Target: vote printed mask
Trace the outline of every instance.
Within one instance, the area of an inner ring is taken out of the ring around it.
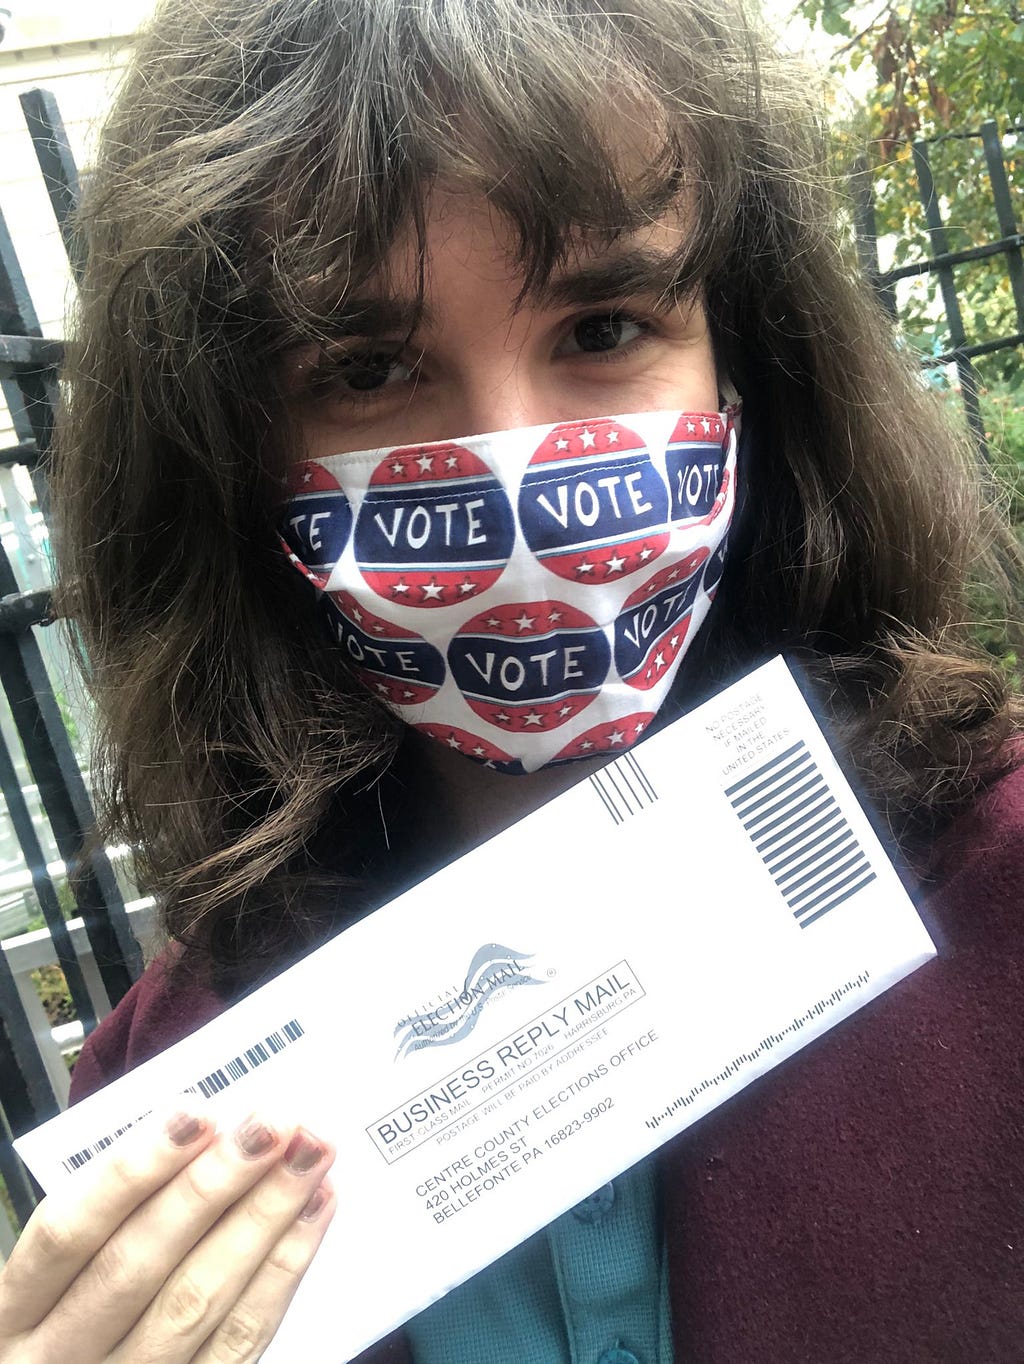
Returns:
[[[505,772],[529,772],[552,763],[622,751],[637,742],[667,695],[689,643],[707,614],[720,579],[735,497],[738,406],[716,413],[658,412],[564,422],[428,444],[333,455],[294,468],[280,528],[290,560],[317,588],[326,627],[363,683],[406,722],[453,749]]]

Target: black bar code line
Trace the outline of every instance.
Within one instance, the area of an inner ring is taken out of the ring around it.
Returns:
[[[751,783],[756,781],[778,765],[794,755],[807,746],[803,740],[799,740],[798,742],[724,790],[725,794],[732,801],[733,796]]]
[[[779,782],[787,778],[806,766],[811,757],[801,743],[799,755],[784,766],[773,771],[762,781],[732,798],[733,806],[746,809],[756,797],[762,797],[766,792],[770,797],[771,789]]]
[[[791,796],[800,784],[819,775],[811,757],[805,754],[801,758],[794,770],[790,771],[783,781],[775,782],[754,801],[742,802],[738,799],[733,801],[734,807],[743,822],[768,818],[777,805]]]
[[[847,844],[856,842],[844,818],[836,829],[825,831],[810,846],[810,851],[808,856],[808,847],[801,848],[775,863],[767,863],[779,885],[790,882],[793,877],[798,877],[815,863],[832,853],[839,855]],[[822,844],[821,839],[831,840]]]
[[[616,825],[622,823],[623,819],[613,802],[609,798],[602,784],[599,779],[599,774],[595,774],[590,777],[590,782],[592,786],[597,792],[605,807]]]
[[[798,832],[796,836],[775,850],[763,859],[770,870],[779,864],[774,862],[775,857],[788,852],[799,844],[796,855],[803,855],[811,845],[808,841],[809,835],[816,835],[818,839],[831,837],[834,831],[847,822],[837,809],[826,813],[824,817]]]
[[[610,809],[617,824],[624,822],[627,815],[632,813],[628,806],[623,800],[616,784],[612,778],[611,765],[598,772],[594,777],[609,809]]]
[[[800,918],[826,901],[833,895],[860,877],[871,868],[865,857],[862,865],[859,865],[842,877],[831,877],[822,887],[815,897],[798,907],[794,907],[795,917]]]
[[[830,787],[802,740],[743,780],[746,785],[733,786],[730,804],[798,924],[805,928],[875,879],[869,860],[843,814]],[[790,770],[782,776],[784,759]]]
[[[786,872],[774,879],[788,898],[813,882],[822,873],[828,869],[833,869],[849,855],[860,851],[852,834],[849,833],[816,851],[814,855],[791,872]]]
[[[636,805],[638,810],[643,807],[645,795],[642,787],[624,761],[618,759],[611,765],[615,770],[617,775],[623,783]]]
[[[738,1054],[718,1073],[707,1078],[670,1102],[667,1107],[646,1120],[647,1127],[655,1129],[681,1109],[690,1106],[700,1095],[724,1083],[760,1057],[801,1030],[829,1009],[840,1003],[845,996],[869,983],[871,977],[869,972],[865,971],[853,979],[849,980],[826,997],[820,999],[778,1032],[770,1033],[749,1051]]]
[[[112,1133],[100,1139],[92,1145],[77,1152],[63,1161],[64,1167],[71,1171],[79,1169],[95,1156],[106,1149],[144,1118],[148,1116],[148,1112],[117,1129]]]
[[[819,909],[813,914],[799,920],[801,928],[805,928],[839,904],[850,898],[857,893],[876,878],[876,873],[871,869],[864,880],[851,887],[836,898]]]
[[[818,903],[840,885],[844,884],[843,877],[848,872],[855,876],[859,874],[859,870],[869,865],[862,849],[855,842],[853,849],[833,859],[817,873],[811,884],[798,887],[779,887],[787,903],[797,917],[813,904]],[[818,897],[805,904],[809,897]]]
[[[835,799],[826,789],[826,795],[822,797],[815,797],[808,809],[804,802],[803,811],[803,819],[795,822],[778,821],[774,832],[768,837],[759,836],[753,842],[759,853],[763,853],[781,839],[787,838],[794,830],[800,828],[804,820],[813,821],[821,814],[838,808]],[[781,823],[783,827],[776,827]]]
[[[741,813],[740,820],[752,839],[760,839],[777,828],[800,809],[817,800],[823,794],[828,796],[829,790],[819,772],[814,772],[811,782],[812,789],[809,794],[806,786],[797,786],[786,792],[784,798],[753,820],[744,821]]]
[[[845,874],[867,866],[867,860],[862,850],[857,845],[845,855],[831,860],[823,866],[809,884],[797,887],[788,887],[784,893],[789,904],[794,909],[803,901],[812,896],[817,896],[823,887],[837,883]]]
[[[270,1053],[260,1042],[251,1047],[246,1049],[245,1056],[252,1066],[256,1066],[269,1059]]]
[[[658,796],[646,772],[633,753],[629,752],[625,756],[625,760],[633,770],[651,802],[657,801]]]
[[[657,795],[643,770],[633,756],[628,753],[610,763],[589,779],[597,791],[616,825],[624,822],[625,818],[639,813],[658,799]]]
[[[197,1082],[194,1088],[205,1097],[209,1098],[243,1077],[253,1069],[281,1051],[289,1044],[305,1034],[299,1021],[293,1019],[242,1053],[226,1061],[219,1067]]]
[[[801,797],[807,797],[805,804],[827,788],[820,773],[815,772],[810,778],[794,788],[785,791],[777,802],[752,818],[744,821],[744,828],[751,832],[760,825],[756,836],[767,832],[776,825],[764,821],[770,821],[781,811],[785,811],[787,817],[800,807],[793,804]]]
[[[797,919],[801,921],[808,912],[818,906],[870,869],[870,865],[862,850],[858,846],[854,855],[829,867],[813,885],[800,890],[794,894],[783,891],[784,898]]]
[[[620,809],[624,809],[624,814],[631,815],[636,812],[632,808],[628,796],[624,795],[620,787],[615,763],[612,763],[602,770],[602,774],[610,784],[614,792],[613,800],[617,797]]]
[[[741,819],[747,824],[752,825],[768,818],[789,799],[795,795],[800,783],[821,779],[811,761],[807,760],[785,781],[775,786],[750,805],[735,807]]]
[[[261,1041],[255,1042],[240,1054],[226,1061],[205,1076],[186,1088],[182,1093],[201,1094],[207,1099],[222,1091],[292,1043],[305,1035],[303,1025],[296,1019],[291,1019],[278,1030],[269,1034]],[[62,1164],[70,1172],[76,1171],[147,1117],[151,1110],[62,1160]]]
[[[870,869],[870,863],[864,855],[863,849],[858,847],[847,857],[834,858],[824,866],[815,882],[794,892],[783,891],[783,898],[798,919],[846,884]]]
[[[793,761],[772,774],[751,791],[745,792],[731,802],[743,819],[766,802],[772,800],[795,781],[800,780],[805,774],[813,769],[813,760],[805,750]]]

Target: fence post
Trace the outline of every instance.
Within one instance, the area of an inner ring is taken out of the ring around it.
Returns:
[[[141,953],[133,937],[117,881],[102,849],[87,850],[86,830],[94,824],[92,808],[41,655],[28,622],[0,631],[0,676],[20,738],[71,882],[110,1001],[116,1003],[142,971]],[[33,439],[43,459],[49,443],[56,390],[55,365],[60,348],[42,340],[38,320],[4,220],[0,212],[0,330],[7,338],[0,346],[0,377],[8,400],[22,403],[13,413],[19,440]],[[0,597],[19,597],[19,585],[6,554],[0,546]],[[39,464],[32,472],[39,506],[46,511],[45,473]]]
[[[1019,232],[1012,204],[1000,139],[996,123],[990,119],[982,125],[981,135],[1000,233],[1005,239],[1018,238]],[[1024,266],[1020,244],[1006,248],[1007,270],[1015,306],[1018,332],[1024,332]]]
[[[79,283],[84,266],[83,241],[72,225],[71,216],[77,206],[79,197],[79,176],[54,93],[36,88],[19,96],[26,123],[74,277]]]
[[[867,156],[862,154],[856,158],[850,181],[854,217],[855,243],[860,267],[880,302],[893,320],[897,320],[897,309],[894,287],[883,280],[879,268],[876,219],[871,171]]]
[[[966,339],[952,265],[939,264],[936,268],[945,309],[956,366],[969,427],[983,458],[988,461],[989,455],[980,407],[976,372],[970,359],[965,353]],[[912,145],[913,159],[918,181],[920,198],[924,210],[933,253],[938,256],[948,255],[949,249],[933,179],[927,144],[916,140]]]

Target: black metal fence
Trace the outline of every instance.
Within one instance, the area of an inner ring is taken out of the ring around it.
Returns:
[[[37,640],[35,630],[53,628],[49,592],[22,592],[8,552],[0,544],[0,678],[26,762],[67,872],[66,893],[72,895],[110,1003],[115,1005],[142,970],[141,953],[130,927],[117,877],[104,851],[87,847],[87,836],[94,823],[89,797]],[[16,444],[0,451],[0,464],[23,464],[30,472],[39,510],[47,512],[45,460],[52,433],[61,342],[44,338],[5,222],[0,211],[0,384],[13,423]],[[36,1202],[36,1192],[9,1141],[60,1110],[5,952],[0,950],[0,1171],[18,1219],[24,1222]],[[96,1013],[10,752],[0,742],[0,787],[53,944],[53,955],[64,974],[74,1008],[86,1034],[96,1025]],[[68,222],[78,196],[77,173],[55,99],[40,89],[21,96],[27,127],[75,275],[81,267]]]
[[[851,183],[859,260],[884,306],[895,320],[898,316],[896,285],[903,279],[933,275],[938,281],[950,348],[926,361],[928,369],[954,365],[970,431],[980,452],[987,458],[989,453],[979,400],[980,387],[974,359],[1024,345],[1024,237],[1019,230],[1003,152],[1002,136],[995,120],[988,120],[979,129],[918,140],[910,145],[912,163],[932,254],[926,258],[884,272],[880,271],[874,197],[874,174],[866,155],[860,158]],[[996,239],[958,251],[951,251],[933,171],[933,149],[936,143],[980,141],[999,233]],[[968,344],[957,280],[957,268],[1003,255],[1016,317],[1016,332]],[[1024,132],[1014,125],[1006,134]]]
[[[48,591],[22,591],[7,552],[0,545],[0,677],[26,761],[68,872],[75,905],[111,1005],[119,1001],[143,967],[113,867],[103,851],[87,851],[86,837],[93,821],[89,798],[44,662],[35,631],[53,628]],[[931,365],[955,364],[970,427],[983,454],[985,443],[974,358],[1024,344],[1024,237],[1018,232],[997,124],[988,121],[979,131],[962,136],[981,139],[1001,236],[991,242],[962,251],[949,251],[927,141],[913,144],[913,163],[932,247],[931,257],[883,273],[879,268],[871,171],[865,159],[853,179],[859,259],[887,308],[896,316],[896,284],[911,275],[934,274],[939,282],[949,335],[949,350],[927,362]],[[30,472],[41,512],[47,511],[45,463],[52,430],[61,341],[44,338],[4,220],[0,213],[0,384],[13,420],[17,443],[0,451],[0,465],[21,464]],[[38,1194],[13,1152],[10,1140],[58,1111],[59,1101],[41,1058],[5,952],[0,949],[0,1171],[18,1219],[26,1219]],[[70,996],[86,1036],[96,1024],[96,1013],[10,752],[0,740],[0,785]],[[78,176],[54,97],[37,89],[20,97],[27,127],[74,276],[80,275],[82,260],[69,221],[78,197]],[[956,271],[997,254],[1005,257],[1019,329],[1013,334],[968,345],[959,301]]]

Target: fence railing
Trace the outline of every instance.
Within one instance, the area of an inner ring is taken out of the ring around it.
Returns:
[[[113,868],[105,852],[86,842],[95,818],[35,632],[52,626],[48,591],[23,591],[6,548],[0,542],[0,679],[24,757],[66,872],[65,893],[73,897],[81,927],[78,944],[69,928],[19,778],[15,756],[0,741],[0,786],[50,938],[49,958],[61,966],[83,1034],[90,1032],[103,1009],[118,1002],[142,970],[142,958]],[[0,212],[0,386],[13,424],[16,444],[0,451],[0,465],[22,464],[29,472],[39,510],[46,516],[47,497],[44,465],[53,427],[61,341],[44,337],[5,220]],[[0,954],[0,1173],[18,1221],[27,1219],[39,1192],[14,1154],[10,1140],[60,1110],[68,1091],[47,1051],[46,1034],[5,944]],[[74,275],[81,267],[70,223],[78,192],[78,177],[54,96],[39,89],[20,96],[27,126]],[[104,997],[97,1003],[95,985],[101,983]],[[96,976],[90,991],[88,959]]]
[[[988,459],[987,439],[979,401],[980,384],[973,361],[979,357],[1024,345],[1024,237],[1018,227],[998,124],[989,119],[977,130],[918,140],[910,144],[913,168],[932,252],[930,257],[884,271],[880,270],[873,188],[873,172],[866,156],[859,158],[852,184],[858,253],[861,265],[891,317],[897,319],[896,285],[901,280],[933,274],[938,281],[949,338],[949,349],[924,361],[927,369],[955,365],[969,428],[980,453]],[[951,250],[934,175],[931,150],[935,141],[980,141],[1000,235],[994,240],[957,251]],[[1013,298],[1016,332],[968,344],[956,275],[958,268],[1003,255]]]
[[[150,902],[125,903],[112,865],[104,850],[89,850],[85,839],[94,822],[88,794],[45,666],[36,631],[53,628],[48,590],[23,590],[7,552],[0,543],[0,678],[27,767],[66,869],[78,912],[68,924],[24,791],[25,779],[0,730],[0,786],[46,928],[2,942],[0,967],[0,1173],[18,1220],[28,1218],[38,1192],[13,1153],[10,1140],[58,1111],[67,1100],[66,1056],[124,994],[143,967],[136,929],[153,911]],[[863,162],[853,181],[860,259],[885,304],[895,315],[897,282],[914,274],[933,273],[939,281],[949,334],[949,350],[928,364],[956,364],[969,424],[983,454],[985,441],[973,360],[982,354],[1024,344],[1024,266],[997,126],[989,121],[976,133],[983,145],[1001,236],[985,245],[958,252],[949,251],[927,143],[914,144],[913,162],[933,252],[930,258],[888,271],[880,270],[869,167]],[[43,337],[7,228],[0,213],[0,384],[15,427],[15,443],[0,451],[0,468],[20,464],[30,473],[41,513],[47,510],[45,465],[53,421],[61,341]],[[70,221],[78,197],[78,176],[56,104],[51,94],[37,90],[21,96],[27,126],[75,278],[83,263]],[[955,271],[996,255],[1005,256],[1016,309],[1018,332],[976,345],[967,344]],[[31,971],[55,960],[63,971],[78,1022],[67,1029],[56,1029],[47,1022],[31,982]],[[12,1239],[0,1210],[0,1256]]]
[[[17,935],[3,941],[3,952],[33,1035],[34,1043],[61,1109],[67,1106],[70,1074],[66,1059],[79,1051],[87,1033],[82,1018],[62,1024],[52,1024],[43,1007],[32,979],[33,973],[53,962],[54,952],[50,932],[44,928]],[[74,918],[67,922],[67,931],[83,977],[94,1017],[103,1017],[111,1007],[82,919]],[[133,932],[140,942],[145,942],[154,927],[155,903],[151,897],[125,903],[126,910]]]

